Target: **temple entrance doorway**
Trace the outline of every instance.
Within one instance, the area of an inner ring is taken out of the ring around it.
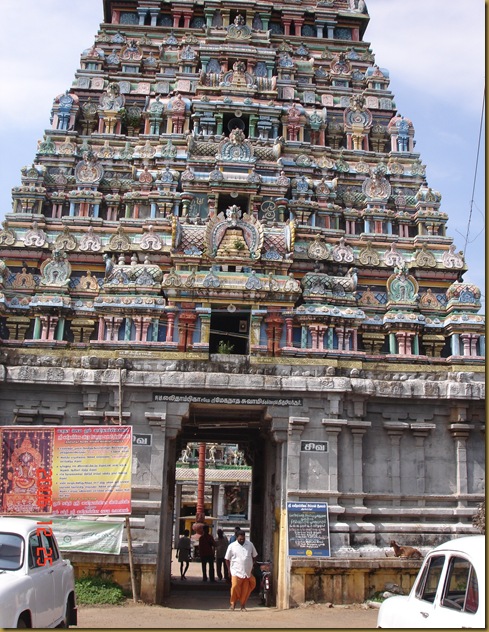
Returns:
[[[236,526],[242,528],[256,547],[259,559],[273,559],[274,523],[274,494],[276,458],[274,445],[269,434],[269,422],[265,420],[263,407],[254,406],[238,407],[225,405],[218,407],[205,405],[191,408],[189,417],[176,440],[175,485],[173,533],[173,549],[186,528],[193,535],[192,528],[195,521],[198,500],[199,454],[202,468],[202,449],[205,449],[205,477],[204,500],[205,523],[210,525],[212,535],[217,539],[217,530],[222,529],[228,538],[232,535]],[[194,576],[201,577],[200,560],[198,556],[198,538],[193,537],[192,558],[199,565],[194,567]],[[180,588],[179,571],[172,570],[172,589]]]

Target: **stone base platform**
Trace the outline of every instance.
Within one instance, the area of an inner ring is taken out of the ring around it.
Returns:
[[[410,591],[423,560],[411,560],[384,557],[367,559],[342,559],[332,558],[314,559],[292,558],[291,565],[289,606],[294,607],[310,601],[321,603],[330,602],[337,605],[362,603],[370,598],[375,592],[384,590],[387,583],[397,584],[406,595]],[[88,575],[101,575],[117,582],[131,595],[130,569],[126,553],[119,556],[69,553],[64,556],[70,559],[74,567],[76,578]],[[138,598],[147,603],[156,603],[155,587],[156,581],[156,565],[155,556],[151,555],[144,556],[140,555],[134,561],[134,565]],[[179,576],[179,562],[172,560],[172,576],[170,584],[170,596],[173,591],[188,590],[223,591],[230,590],[226,582],[202,582],[200,563],[191,562],[187,581],[180,581]]]
[[[376,559],[326,559],[316,560],[292,559],[291,564],[290,589],[290,606],[294,607],[309,601],[319,602],[330,602],[334,604],[347,604],[364,602],[376,592],[384,590],[387,583],[397,584],[404,594],[408,594],[418,573],[423,560],[411,560],[385,557]]]

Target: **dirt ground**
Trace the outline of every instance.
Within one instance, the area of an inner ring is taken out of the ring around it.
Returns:
[[[187,580],[183,583],[179,577],[172,577],[172,591],[163,606],[135,603],[131,600],[120,606],[78,606],[78,628],[168,628],[172,629],[191,628],[209,629],[214,628],[240,629],[245,628],[351,628],[355,629],[376,628],[378,610],[364,605],[341,606],[312,603],[288,610],[279,610],[262,606],[258,594],[252,593],[246,605],[246,613],[239,610],[239,602],[235,611],[229,611],[229,585],[224,582],[203,583],[200,563],[192,562],[187,573]]]
[[[256,592],[252,593],[246,606],[247,611],[239,611],[239,602],[235,611],[229,611],[229,585],[224,582],[203,583],[200,563],[191,561],[187,574],[187,580],[183,582],[173,574],[179,572],[178,563],[172,562],[172,569],[172,591],[163,606],[135,603],[131,599],[121,606],[78,606],[78,628],[92,629],[115,628],[165,628],[169,629],[194,628],[206,629],[279,628],[294,628],[298,629],[319,628],[335,628],[367,629],[376,627],[378,609],[362,605],[342,606],[310,603],[297,608],[279,611],[275,608],[267,608],[262,605]]]
[[[188,628],[210,629],[214,628],[231,629],[267,628],[324,629],[330,628],[371,629],[376,627],[378,610],[358,605],[329,607],[323,604],[312,604],[292,609],[279,611],[275,608],[264,608],[252,597],[248,603],[246,612],[229,610],[227,594],[216,595],[211,593],[195,595],[182,592],[177,596],[172,598],[169,606],[162,606],[135,604],[131,601],[121,606],[102,606],[96,607],[78,606],[78,628],[167,628],[171,629]]]

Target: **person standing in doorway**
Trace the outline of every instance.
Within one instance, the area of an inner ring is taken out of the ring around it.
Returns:
[[[228,538],[224,534],[223,529],[218,529],[217,533],[216,548],[216,569],[218,578],[221,582],[224,574],[224,580],[227,581],[228,579],[228,571],[227,564],[225,560],[225,554],[227,550],[229,543]]]
[[[249,597],[256,585],[256,580],[252,572],[254,562],[257,557],[257,552],[252,542],[246,540],[245,531],[238,531],[236,541],[230,544],[226,552],[225,557],[231,579],[230,609],[234,611],[237,601],[240,601],[241,606],[241,610],[246,610],[246,604]]]
[[[179,539],[177,546],[177,559],[180,563],[181,580],[186,580],[186,573],[189,567],[189,563],[191,559],[191,541],[189,535],[189,531],[187,528]],[[184,564],[186,565],[184,570]]]
[[[229,541],[229,545],[230,544],[236,541],[238,532],[241,530],[239,526],[236,526],[234,532],[234,534],[230,537]]]
[[[214,566],[216,542],[213,537],[209,532],[209,525],[203,525],[203,533],[199,539],[199,554],[201,561],[203,578],[203,582],[207,581],[207,565],[209,568],[209,579],[211,582],[215,582]]]

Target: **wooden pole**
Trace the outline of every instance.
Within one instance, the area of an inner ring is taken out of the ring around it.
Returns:
[[[127,537],[128,553],[130,572],[132,594],[134,603],[138,602],[137,594],[133,558],[132,541],[130,527],[130,521],[129,516],[126,516],[125,521],[126,531]],[[118,401],[119,425],[122,425],[122,368],[119,368],[119,378]]]
[[[119,368],[119,380],[118,401],[118,405],[119,421],[119,425],[122,425],[122,368]]]
[[[204,523],[205,517],[204,497],[205,495],[205,465],[206,443],[202,442],[199,445],[198,470],[198,482],[197,495],[196,518],[196,523]]]
[[[137,603],[138,600],[137,595],[134,569],[133,560],[132,540],[131,536],[129,516],[126,516],[126,528],[128,547],[128,553],[130,570],[131,584],[132,594],[134,603]]]

